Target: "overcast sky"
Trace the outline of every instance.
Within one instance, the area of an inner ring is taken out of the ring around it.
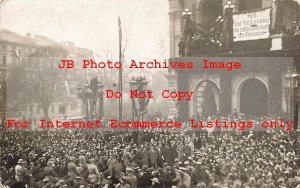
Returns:
[[[112,49],[114,58],[118,57],[118,26],[117,19],[119,14],[121,18],[123,30],[123,40],[127,38],[126,59],[149,60],[155,58],[165,60],[169,55],[169,33],[168,0],[70,0],[6,0],[2,5],[2,12],[1,27],[22,34],[29,33],[40,34],[48,37],[56,41],[69,41],[74,42],[77,46],[91,49],[95,53],[103,56],[103,49]]]

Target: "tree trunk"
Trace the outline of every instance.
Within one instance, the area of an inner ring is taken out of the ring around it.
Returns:
[[[44,119],[46,120],[50,120],[49,113],[49,105],[45,105],[42,107],[44,114]]]

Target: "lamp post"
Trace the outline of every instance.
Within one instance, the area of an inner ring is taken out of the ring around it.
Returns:
[[[77,93],[80,99],[82,99],[83,103],[85,106],[85,108],[86,120],[93,119],[96,115],[96,111],[97,97],[99,100],[99,113],[98,118],[101,120],[104,114],[103,105],[104,107],[103,96],[104,92],[103,91],[104,86],[101,81],[99,83],[97,78],[93,78],[89,85],[88,83],[84,84],[84,87],[78,87],[77,89]]]
[[[175,108],[174,119],[176,119],[177,121],[178,117],[178,100],[175,99],[177,98],[173,98],[171,99],[174,104]],[[176,89],[173,89],[173,92],[176,92]]]
[[[99,81],[97,89],[98,91],[99,97],[98,95],[99,101],[99,117],[98,117],[100,121],[103,117],[104,115],[104,102],[103,98],[104,92],[103,90],[104,86],[101,81],[100,83]]]
[[[88,89],[88,85],[87,83],[82,87],[78,87],[77,90],[77,94],[81,100],[82,100],[85,107],[86,120],[89,120],[90,116],[89,118],[89,106],[88,102],[89,96]]]
[[[184,25],[183,36],[185,40],[187,37],[192,35],[192,32],[189,26],[190,26],[192,12],[188,9],[186,9],[182,12],[182,16],[184,21],[183,27]]]
[[[235,7],[234,3],[233,5],[231,1],[232,0],[228,0],[230,1],[227,1],[226,5],[224,7],[225,11],[226,10],[228,9],[232,11]]]
[[[133,121],[137,115],[138,119],[139,120],[143,120],[144,118],[145,113],[147,113],[147,106],[149,102],[150,98],[142,97],[144,98],[138,98],[137,101],[139,105],[139,107],[137,111],[136,100],[135,98],[132,98],[132,115]],[[141,77],[141,76],[136,78],[132,76],[132,81],[131,79],[130,84],[131,90],[136,90],[139,92],[146,92],[148,82],[145,77]]]
[[[134,120],[137,112],[134,98],[132,98],[132,120]],[[130,82],[130,87],[132,91],[137,89],[137,83],[134,76],[133,76],[131,81]]]

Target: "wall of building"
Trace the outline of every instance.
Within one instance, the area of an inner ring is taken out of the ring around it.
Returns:
[[[3,73],[6,83],[8,74],[11,74],[15,65],[20,64],[25,67],[25,71],[33,71],[35,67],[32,60],[30,60],[31,56],[37,49],[49,46],[53,46],[56,48],[64,48],[75,60],[87,58],[89,59],[93,58],[93,52],[90,50],[78,47],[74,45],[66,45],[66,43],[60,44],[44,36],[28,34],[24,36],[18,34],[7,30],[2,30],[0,33],[0,79]],[[64,96],[75,100],[65,100],[65,98],[56,98],[50,107],[49,112],[50,118],[54,118],[61,114],[66,114],[81,115],[83,114],[81,106],[83,102],[77,97],[76,88],[79,84],[83,84],[86,80],[86,75],[82,69],[78,70],[69,71],[70,74],[64,76],[65,80],[61,80],[58,87],[63,88],[67,92],[62,92]],[[44,115],[42,109],[31,99],[29,100],[27,96],[20,94],[18,100],[16,97],[9,94],[11,85],[8,84],[4,91],[7,95],[7,100],[3,101],[1,96],[0,99],[0,103],[3,108],[0,114],[7,114],[8,117],[23,118],[38,119],[43,118]],[[65,107],[63,112],[59,110],[60,105]],[[0,86],[0,91],[3,90]],[[80,79],[83,81],[79,83]],[[18,106],[19,109],[14,108]],[[66,84],[67,81],[70,84]]]

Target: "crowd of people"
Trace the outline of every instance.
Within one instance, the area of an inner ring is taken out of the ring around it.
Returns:
[[[158,187],[171,188],[210,187],[219,188],[223,187],[248,188],[300,187],[300,176],[299,141],[296,134],[292,132],[274,131],[267,131],[262,134],[256,134],[256,132],[245,132],[239,135],[235,131],[217,132],[182,130],[149,130],[114,132],[72,130],[12,132],[3,132],[1,136],[1,161],[0,168],[2,185],[14,188],[32,187],[37,188],[63,187],[76,188],[99,188],[106,187],[135,188],[139,187],[143,188]]]

